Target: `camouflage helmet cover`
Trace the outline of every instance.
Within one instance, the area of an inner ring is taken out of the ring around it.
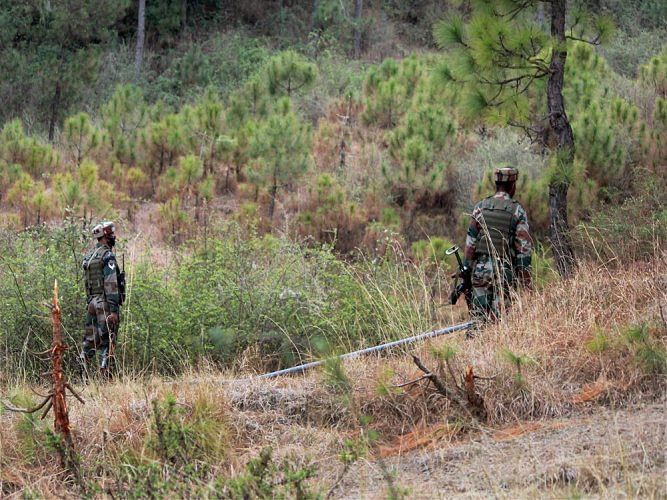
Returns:
[[[92,230],[92,234],[94,238],[99,239],[109,234],[113,234],[115,230],[115,226],[113,222],[109,221],[105,221],[96,225]]]
[[[518,169],[511,167],[503,167],[495,170],[495,182],[516,182],[518,178]]]

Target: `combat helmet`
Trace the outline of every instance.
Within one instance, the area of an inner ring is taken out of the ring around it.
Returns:
[[[113,222],[109,221],[105,221],[100,223],[93,227],[92,232],[93,237],[98,240],[105,236],[114,234],[115,230],[115,226]]]

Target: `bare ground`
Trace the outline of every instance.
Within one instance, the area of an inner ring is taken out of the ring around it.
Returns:
[[[667,474],[665,445],[667,434],[666,406],[664,401],[648,406],[617,410],[601,409],[586,417],[526,423],[498,430],[489,429],[461,442],[448,443],[440,439],[422,439],[425,447],[384,458],[384,464],[377,461],[366,461],[358,469],[346,476],[336,491],[339,498],[385,498],[389,489],[382,470],[383,466],[392,472],[397,487],[406,488],[411,498],[468,498],[489,497],[522,498],[534,497],[573,498],[581,496],[611,498],[667,498]]]

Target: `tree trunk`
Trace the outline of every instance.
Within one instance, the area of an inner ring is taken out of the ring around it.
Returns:
[[[317,12],[319,7],[320,1],[321,0],[313,0],[312,5],[312,7],[310,19],[309,34],[311,34],[316,30],[317,26],[316,27]]]
[[[187,18],[187,0],[181,0],[181,20],[180,18],[181,24],[181,30],[184,30],[186,26]]]
[[[363,0],[355,0],[354,19],[354,58],[359,59],[361,52],[361,22],[362,16]]]
[[[52,102],[51,110],[51,114],[49,124],[48,138],[49,142],[53,142],[55,133],[55,125],[58,119],[59,110],[60,106],[61,96],[62,89],[60,79],[56,83],[54,95]]]
[[[551,133],[556,143],[557,161],[561,162],[567,168],[571,167],[574,157],[575,148],[573,132],[566,114],[562,92],[567,51],[565,33],[565,21],[567,0],[552,0],[551,5],[551,33],[554,44],[550,66],[550,71],[547,87],[547,100]],[[567,219],[567,194],[570,182],[564,179],[555,178],[551,180],[549,187],[550,238],[558,272],[561,276],[566,277],[570,276],[575,262],[575,257],[569,235],[569,227]]]
[[[269,210],[269,220],[272,221],[275,207],[275,203],[278,189],[276,180],[274,180],[274,182],[270,190],[270,195],[271,195],[270,199]]]
[[[319,8],[320,0],[313,0],[308,32],[308,39],[307,43],[308,47],[312,54],[316,54],[317,46],[321,33],[321,27],[317,20],[317,12]]]
[[[135,56],[135,69],[138,76],[140,74],[144,50],[145,32],[145,14],[146,0],[139,0],[138,15],[138,19],[137,36]]]

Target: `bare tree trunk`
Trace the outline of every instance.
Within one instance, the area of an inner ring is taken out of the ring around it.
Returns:
[[[308,45],[311,50],[315,50],[319,39],[320,33],[319,27],[316,22],[317,20],[317,12],[320,4],[320,0],[313,0],[308,33]]]
[[[143,56],[145,37],[145,14],[146,0],[139,0],[138,15],[137,38],[135,56],[135,69],[138,76],[140,74]]]
[[[278,187],[277,185],[277,181],[274,176],[273,184],[271,187],[270,192],[271,198],[270,196],[269,213],[269,220],[272,221],[275,208],[275,204],[276,200]]]
[[[363,0],[355,0],[354,19],[354,58],[359,59],[361,52],[361,22],[362,16]]]
[[[550,130],[556,142],[556,152],[558,161],[569,167],[573,162],[575,150],[574,136],[565,109],[562,91],[567,53],[565,33],[565,21],[567,0],[552,0],[551,5],[551,34],[555,43],[550,64],[550,71],[547,87],[547,98]],[[550,238],[558,271],[561,276],[567,277],[571,275],[575,261],[574,253],[569,235],[569,227],[567,219],[567,194],[569,186],[569,181],[562,179],[553,179],[549,186]]]
[[[48,137],[49,142],[53,142],[55,133],[55,125],[58,119],[61,97],[62,88],[60,80],[57,80],[55,87],[54,96],[52,102],[51,110],[51,114],[49,122],[49,126]]]
[[[181,0],[181,20],[180,18],[181,24],[181,30],[184,30],[186,26],[187,18],[187,0]]]
[[[316,28],[317,11],[318,11],[320,0],[313,0],[312,4],[312,8],[310,20],[309,33],[312,33]]]

